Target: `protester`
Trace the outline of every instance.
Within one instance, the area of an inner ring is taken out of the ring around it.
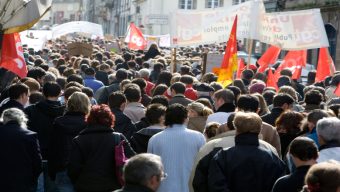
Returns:
[[[26,85],[21,83],[17,83],[10,86],[8,90],[9,98],[9,100],[1,105],[0,108],[0,116],[4,110],[11,108],[16,108],[22,110],[24,110],[25,105],[28,103],[29,97],[29,87]]]
[[[312,139],[316,143],[319,148],[320,145],[318,139],[316,128],[318,121],[326,117],[329,117],[328,113],[325,111],[318,109],[311,111],[307,116],[307,132],[306,136]]]
[[[181,104],[186,107],[187,105],[194,101],[188,98],[184,95],[186,90],[185,85],[186,84],[179,82],[177,82],[170,86],[171,96],[172,97],[169,101],[170,106],[172,104],[178,103],[176,104]]]
[[[211,114],[213,114],[213,111],[209,108],[200,103],[196,102],[193,102],[189,104],[187,108],[188,110],[188,115],[189,119],[188,124],[188,128],[193,130],[200,131],[202,134],[205,128],[207,117]]]
[[[235,97],[232,91],[227,89],[222,89],[217,91],[216,91],[213,96],[214,105],[216,112],[208,116],[206,123],[207,124],[211,122],[217,122],[221,124],[226,123],[229,115],[230,115],[231,112],[234,112],[236,107],[234,101],[235,100],[234,97]]]
[[[138,85],[134,84],[130,83],[132,84],[128,84],[125,88],[124,93],[125,97],[126,95],[127,103],[123,111],[126,116],[130,118],[133,123],[135,123],[139,121],[144,117],[145,117],[145,107],[142,105],[141,100],[141,91]]]

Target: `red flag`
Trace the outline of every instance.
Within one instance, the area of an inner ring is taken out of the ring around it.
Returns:
[[[261,57],[257,62],[258,62],[260,66],[258,70],[258,72],[259,72],[263,73],[265,70],[270,64],[274,64],[278,57],[280,53],[281,49],[275,46],[272,46],[267,49],[267,50]]]
[[[129,49],[144,50],[147,44],[146,40],[145,40],[143,35],[141,31],[133,24],[135,23],[130,23],[129,40],[128,47]]]
[[[340,97],[340,84],[339,83],[337,87],[334,91],[334,94],[339,97]]]
[[[237,15],[236,15],[230,34],[225,51],[225,52],[219,72],[217,82],[220,82],[224,87],[228,85],[232,82],[234,73],[237,69],[237,40],[236,36],[237,26]]]
[[[14,73],[20,77],[21,78],[23,78],[27,76],[27,69],[23,53],[23,50],[20,38],[20,35],[17,33],[12,33],[10,34],[4,34],[3,37],[1,59],[0,67],[2,67]]]
[[[277,83],[276,84],[277,80],[274,75],[271,68],[269,68],[267,78],[267,84],[266,82],[267,87],[273,87],[277,90],[278,90]]]
[[[324,80],[326,77],[331,75],[334,73],[335,69],[334,63],[328,52],[328,48],[320,48],[319,54],[319,58],[317,68],[315,80],[315,82],[319,82]]]
[[[245,67],[244,58],[243,60],[242,58],[238,60],[238,65],[236,78],[239,79],[241,78],[242,71],[244,70],[246,66]]]
[[[286,69],[287,69],[291,70],[293,74],[292,79],[299,79],[301,75],[302,67],[305,67],[306,65],[307,54],[307,50],[301,50],[299,51],[289,51],[288,53],[283,60],[283,61],[276,71],[275,74],[276,77],[279,77],[280,75],[281,70]]]

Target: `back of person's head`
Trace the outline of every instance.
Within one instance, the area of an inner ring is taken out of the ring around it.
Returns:
[[[228,89],[223,89],[216,91],[214,94],[214,98],[217,99],[221,99],[226,103],[234,103],[235,99],[235,97],[232,91]]]
[[[259,107],[259,100],[256,96],[252,95],[242,95],[238,98],[237,105],[238,110],[246,112],[252,112],[256,113],[258,111]]]
[[[160,72],[164,67],[165,66],[161,63],[155,63],[153,67],[153,70],[157,72]]]
[[[175,124],[183,124],[187,118],[188,112],[186,108],[183,105],[179,104],[176,103],[169,106],[166,112],[165,121],[165,125],[167,126],[171,126]]]
[[[188,75],[184,75],[180,77],[180,82],[185,83],[183,84],[189,85],[193,84],[194,80],[192,76]]]
[[[216,136],[217,134],[218,136],[220,124],[216,122],[211,122],[207,124],[204,130],[204,134],[208,139]]]
[[[314,84],[316,75],[316,71],[314,70],[311,71],[310,70],[307,76],[307,84]]]
[[[119,83],[120,82],[123,80],[128,78],[128,71],[125,69],[120,69],[118,70],[117,70],[116,75],[116,79]]]
[[[51,97],[58,97],[60,95],[61,91],[61,87],[55,82],[48,82],[43,85],[43,93],[46,98]]]
[[[110,108],[118,108],[118,109],[120,108],[122,104],[127,102],[127,100],[125,96],[122,92],[116,91],[117,92],[113,92],[109,97],[108,102]]]
[[[165,113],[167,108],[161,104],[150,104],[147,108],[145,116],[147,121],[152,125],[158,124],[162,123],[160,118],[163,116],[165,116]]]
[[[40,91],[40,85],[38,81],[32,78],[29,78],[24,82],[23,83],[28,86],[31,93],[34,92]]]
[[[84,75],[90,76],[94,76],[95,74],[96,73],[94,68],[90,67],[88,68],[86,68],[84,72],[86,74]]]
[[[126,52],[123,54],[123,59],[127,62],[131,60],[132,59],[132,55],[130,53]]]
[[[3,124],[7,124],[8,122],[13,121],[17,122],[22,128],[27,128],[27,124],[28,120],[25,114],[22,110],[15,108],[10,108],[5,110],[4,110],[2,114],[1,115],[0,121],[4,122],[3,123]]]
[[[33,78],[37,80],[41,79],[42,77],[46,75],[46,71],[39,67],[35,67],[31,69],[30,69],[27,74],[27,77],[29,77]]]
[[[255,113],[238,112],[235,114],[234,123],[233,121],[237,134],[250,133],[256,133],[258,134],[261,130],[262,124],[262,120],[259,115]]]
[[[92,98],[94,95],[94,93],[92,89],[88,87],[85,87],[81,88],[81,91],[86,94],[89,98]]]
[[[294,100],[290,95],[286,94],[282,94],[284,93],[276,95],[273,99],[273,107],[282,107],[284,104],[291,105],[294,103]]]
[[[309,192],[335,192],[339,191],[340,185],[340,166],[339,162],[335,161],[332,161],[328,162],[324,162],[313,165],[308,171],[305,177],[305,183],[307,186]]]
[[[157,95],[153,97],[152,98],[150,102],[150,104],[155,104],[157,103],[162,105],[166,107],[168,107],[169,103],[167,97],[163,95]]]
[[[300,128],[304,119],[304,117],[301,113],[293,111],[287,111],[285,112],[284,112],[277,118],[275,123],[277,131],[281,133],[286,133],[295,135],[299,133],[301,130]]]
[[[75,81],[72,81],[70,82],[65,85],[65,89],[70,88],[68,87],[74,86],[80,88],[81,88],[85,87],[81,84]]]
[[[139,102],[141,98],[141,91],[139,86],[135,84],[132,83],[125,86],[124,93],[126,97],[129,102]]]
[[[184,94],[186,89],[185,84],[181,82],[177,82],[173,84],[170,86],[171,91],[172,90],[177,94]]]
[[[314,109],[316,110],[312,110],[307,116],[307,121],[314,124],[316,126],[319,120],[325,118],[325,117],[329,117],[329,115],[326,111],[319,109]]]
[[[29,99],[29,103],[32,104],[34,104],[44,100],[45,99],[44,95],[40,92],[32,92],[34,93],[30,93]]]
[[[217,78],[215,74],[210,72],[211,73],[207,73],[202,76],[201,81],[203,83],[211,84],[209,83],[213,82],[217,80]]]
[[[140,77],[145,79],[149,79],[150,73],[151,72],[147,69],[143,68],[144,69],[139,70],[139,75]]]
[[[274,96],[276,95],[276,92],[275,91],[267,90],[268,91],[264,91],[262,94],[262,95],[264,98],[266,102],[267,106],[272,105]]]
[[[89,113],[90,109],[91,103],[88,97],[85,93],[79,92],[75,92],[68,98],[67,103],[67,111],[70,112],[79,112],[85,114],[85,115]]]
[[[162,162],[160,156],[148,153],[143,153],[134,156],[128,160],[123,169],[123,175],[125,183],[129,185],[138,185],[147,186],[149,182],[149,181],[152,177],[156,176],[158,181],[161,181],[161,178],[164,177],[163,168]]]
[[[160,84],[156,86],[152,91],[152,95],[153,97],[159,95],[163,95],[166,91],[168,88],[168,86],[164,84]]]
[[[190,110],[191,110],[195,111],[198,115],[199,116],[204,116],[206,117],[213,113],[213,111],[208,107],[207,107],[201,103],[197,102],[193,102],[189,104],[188,104],[187,108]]]
[[[56,75],[51,72],[47,71],[49,72],[46,72],[46,74],[43,78],[43,84],[45,84],[47,82],[56,82],[57,77],[56,76]]]
[[[213,105],[212,104],[209,100],[210,99],[204,98],[200,98],[195,101],[196,102],[201,103],[205,106],[211,109],[213,109]]]
[[[18,99],[24,94],[28,95],[29,93],[29,87],[26,85],[22,83],[17,83],[12,85],[11,85],[8,90],[9,98],[13,100],[17,100]]]
[[[82,85],[84,84],[83,79],[80,75],[76,74],[71,74],[73,75],[68,76],[66,81],[68,82],[68,83],[73,81],[77,82]]]
[[[104,104],[100,104],[102,105],[96,105],[92,106],[89,114],[86,119],[86,122],[90,125],[101,125],[112,128],[114,125],[115,117],[108,106]]]
[[[293,87],[289,86],[284,86],[280,87],[280,88],[278,92],[279,94],[281,93],[285,93],[289,95],[296,101],[298,101],[298,98],[297,93]]]
[[[283,76],[287,76],[291,78],[293,75],[291,70],[287,69],[283,69],[280,71],[280,75]]]
[[[340,144],[340,121],[338,118],[334,117],[327,117],[329,118],[324,118],[319,120],[317,123],[316,127],[318,136],[326,143],[330,143],[333,142],[339,144]]]
[[[240,79],[236,79],[233,81],[233,85],[237,87],[241,90],[241,94],[246,94],[247,92],[246,86],[245,86],[244,82]]]
[[[190,74],[190,69],[191,69],[188,65],[184,65],[180,67],[180,74],[182,75],[186,75]]]
[[[330,84],[332,86],[337,86],[340,82],[340,73],[336,74],[332,77]]]
[[[291,86],[292,84],[290,77],[283,75],[284,76],[280,76],[277,82],[277,85],[279,88],[283,86]]]
[[[290,143],[289,148],[289,153],[293,156],[301,160],[302,161],[316,160],[318,157],[318,148],[314,141],[311,139],[307,137],[297,137]]]
[[[167,84],[165,85],[170,86],[170,84],[172,77],[172,73],[171,73],[168,71],[162,71],[159,75],[156,83],[157,85],[160,84]]]
[[[146,80],[145,80],[142,78],[136,78],[131,81],[131,83],[133,83],[139,86],[142,91],[143,92],[147,85]]]
[[[254,76],[254,72],[252,70],[248,69],[247,69],[243,71],[242,72],[242,78],[250,81],[253,77]]]
[[[231,90],[234,94],[235,99],[235,103],[236,103],[238,98],[241,94],[241,90],[237,87],[232,85],[228,86],[225,88]]]
[[[58,77],[56,80],[56,81],[63,91],[64,88],[65,90],[65,88],[67,81],[65,77]]]
[[[81,88],[75,86],[71,86],[71,87],[66,88],[64,92],[64,96],[65,100],[69,100],[68,99],[73,93],[78,92],[82,92]]]
[[[323,96],[319,91],[315,90],[312,90],[308,91],[305,95],[304,103],[305,102],[307,104],[320,105],[323,100]]]

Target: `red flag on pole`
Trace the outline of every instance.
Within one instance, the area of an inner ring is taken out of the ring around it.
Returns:
[[[20,38],[20,35],[17,33],[12,33],[10,34],[4,34],[3,37],[2,47],[1,56],[1,60],[0,67],[2,67],[14,73],[20,77],[21,78],[23,78],[27,76],[27,72],[28,72],[25,61],[23,53],[23,50]]]
[[[246,65],[245,66],[244,60],[245,59],[241,58],[238,60],[238,65],[236,78],[238,79],[241,78],[242,71],[245,69]]]
[[[307,54],[307,50],[302,50],[298,51],[289,51],[288,53],[283,60],[283,61],[276,71],[275,74],[276,78],[280,76],[280,72],[284,69],[288,69],[291,70],[293,74],[292,79],[299,79],[301,75],[302,67],[305,67],[306,65]]]
[[[271,68],[269,68],[267,77],[267,81],[266,83],[267,87],[273,87],[277,90],[278,89],[277,85],[276,81],[277,83],[277,80],[274,75]]]
[[[260,66],[258,70],[258,72],[259,72],[263,73],[265,70],[270,64],[274,64],[278,57],[280,53],[281,49],[275,46],[272,46],[267,49],[267,50],[261,57],[257,62],[258,62]]]
[[[141,50],[145,49],[145,48],[147,44],[146,40],[145,40],[143,35],[141,31],[133,24],[135,23],[130,23],[129,41],[128,46],[129,49]]]
[[[328,48],[320,48],[319,54],[319,58],[317,68],[315,80],[315,82],[319,82],[324,80],[326,77],[331,75],[334,73],[335,69],[334,63],[328,52]]]
[[[237,69],[237,40],[236,36],[237,28],[237,15],[236,15],[230,34],[225,51],[225,52],[221,66],[219,70],[219,72],[217,82],[221,83],[224,87],[228,85],[232,82],[234,73]]]

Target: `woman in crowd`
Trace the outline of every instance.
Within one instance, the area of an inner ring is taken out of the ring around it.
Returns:
[[[206,122],[208,116],[214,112],[209,108],[205,106],[201,103],[195,102],[192,103],[190,103],[187,108],[188,108],[188,118],[189,116],[188,128],[193,130],[200,131],[202,134],[205,128]]]
[[[122,134],[115,133],[113,129],[115,118],[110,109],[107,105],[103,104],[101,105],[96,105],[92,107],[86,121],[88,125],[72,142],[72,147],[68,169],[68,173],[76,191],[112,191],[121,187],[119,180],[115,173],[115,156],[114,146],[118,144],[123,140],[125,140],[124,148],[126,157],[132,157],[135,153],[128,142]]]

